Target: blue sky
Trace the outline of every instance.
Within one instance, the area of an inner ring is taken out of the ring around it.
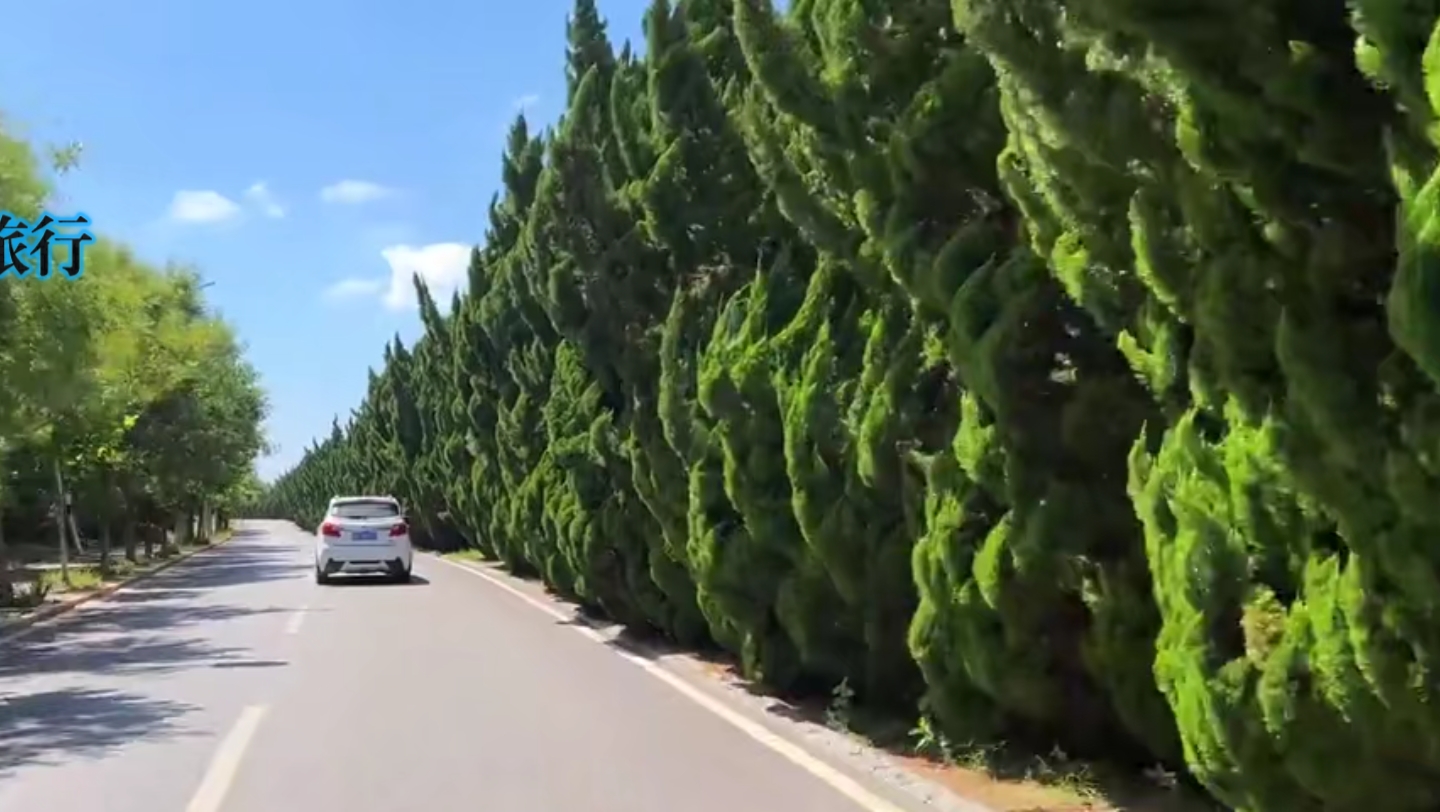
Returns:
[[[397,332],[409,341],[421,332],[407,280],[420,269],[442,293],[462,277],[467,247],[483,237],[487,202],[499,183],[499,160],[508,123],[522,106],[534,124],[550,125],[563,105],[565,26],[571,0],[466,2],[435,0],[260,0],[238,5],[187,0],[72,0],[66,5],[73,27],[44,22],[38,13],[9,36],[0,69],[0,108],[12,128],[39,144],[79,141],[85,146],[79,171],[60,180],[56,212],[85,211],[99,232],[128,241],[146,260],[193,263],[210,283],[209,298],[236,327],[267,387],[273,405],[268,430],[278,452],[260,462],[261,475],[272,478],[295,463],[311,440],[361,401],[368,367],[379,364],[386,340]],[[643,0],[599,0],[613,41],[640,40]],[[388,296],[398,271],[403,300]]]

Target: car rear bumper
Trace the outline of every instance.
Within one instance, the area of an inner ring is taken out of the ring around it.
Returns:
[[[316,567],[327,574],[348,573],[396,573],[410,570],[412,562],[412,552],[409,544],[335,544],[319,543],[316,552]]]

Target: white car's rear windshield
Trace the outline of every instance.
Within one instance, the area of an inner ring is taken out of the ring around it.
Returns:
[[[386,500],[357,500],[338,503],[331,508],[331,514],[337,518],[348,519],[368,519],[391,518],[400,516],[399,506],[394,502]]]

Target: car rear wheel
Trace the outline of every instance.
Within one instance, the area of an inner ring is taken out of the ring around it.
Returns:
[[[411,570],[407,568],[396,573],[392,576],[392,580],[396,583],[401,584],[411,583]]]
[[[318,564],[315,568],[315,583],[323,585],[330,583],[330,576],[325,573]]]

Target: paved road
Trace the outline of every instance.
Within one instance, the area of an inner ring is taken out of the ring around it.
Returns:
[[[250,523],[231,542],[16,641],[0,645],[0,811],[94,812],[615,812],[857,812],[868,808],[900,812],[908,806],[867,806],[834,786],[855,779],[868,791],[886,794],[855,773],[831,772],[734,717],[676,687],[496,585],[449,563],[421,557],[413,585],[365,584],[319,587],[310,580],[310,538],[285,523]]]

